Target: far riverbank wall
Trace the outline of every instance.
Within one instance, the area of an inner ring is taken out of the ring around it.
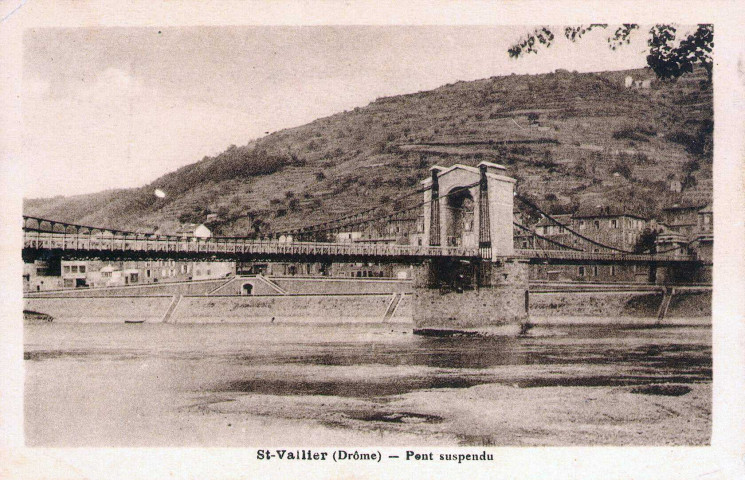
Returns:
[[[611,291],[531,292],[530,297],[530,322],[537,325],[562,324],[616,324],[620,321],[629,325],[658,323],[667,325],[680,324],[711,324],[711,304],[712,300],[711,289],[677,291],[672,296],[663,318],[659,320],[660,311],[663,306],[663,293],[659,291]]]
[[[58,322],[122,322],[126,320],[143,320],[147,322],[192,323],[241,322],[314,322],[347,323],[412,322],[411,283],[403,280],[374,280],[330,279],[326,286],[324,279],[239,277],[232,279],[176,285],[161,284],[156,286],[82,290],[37,294],[25,298],[25,311],[48,315]],[[588,287],[575,285],[552,289],[545,286],[531,286],[529,300],[530,322],[537,325],[566,324],[611,324],[648,325],[657,323],[663,300],[663,292],[656,286],[616,286]],[[678,290],[671,298],[661,324],[711,324],[711,288]],[[238,295],[247,281],[255,284],[254,295]],[[452,291],[445,295],[458,295]]]
[[[252,323],[256,322],[335,323],[409,323],[411,318],[409,295],[380,294],[341,294],[337,295],[267,295],[245,296],[178,296],[54,297],[48,296],[25,299],[25,311],[29,313],[48,315],[56,322],[73,323],[121,323],[127,321],[143,320],[148,323]]]

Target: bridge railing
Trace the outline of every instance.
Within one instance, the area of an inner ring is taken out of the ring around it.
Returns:
[[[98,233],[76,233],[52,232],[30,229],[24,229],[24,248],[55,250],[74,252],[135,252],[150,253],[249,255],[255,254],[311,256],[431,257],[479,258],[479,249],[454,246],[440,247],[362,243],[282,242],[278,240],[255,240],[244,238],[215,237],[204,239],[192,237],[186,238],[128,233],[117,234],[105,231]],[[667,262],[695,261],[696,257],[692,255],[603,253],[599,252],[582,252],[567,250],[548,250],[516,249],[515,256],[534,259],[578,261],[606,261]]]
[[[57,249],[66,251],[151,252],[224,254],[248,254],[307,255],[340,256],[410,256],[433,257],[477,257],[479,250],[461,247],[438,247],[403,245],[353,243],[283,242],[276,240],[257,240],[213,237],[207,239],[125,235],[97,235],[56,233],[27,230],[24,234],[24,247],[34,249]]]
[[[605,253],[603,252],[591,252],[564,250],[546,250],[516,249],[515,252],[517,256],[533,258],[540,258],[556,260],[599,261],[684,261],[691,261],[696,260],[696,256],[688,255],[650,254]]]

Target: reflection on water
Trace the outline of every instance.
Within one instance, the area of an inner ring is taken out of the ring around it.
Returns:
[[[137,375],[167,375],[178,380],[163,387],[186,391],[305,395],[331,395],[345,397],[383,397],[422,389],[463,388],[486,383],[505,383],[522,387],[561,386],[608,386],[707,382],[711,380],[710,328],[631,329],[585,326],[550,329],[535,337],[423,337],[412,335],[410,327],[388,325],[280,325],[58,324],[45,324],[27,324],[25,360],[36,363],[73,361],[80,362],[138,362]],[[508,366],[562,366],[547,374],[545,368],[524,368],[516,375]]]

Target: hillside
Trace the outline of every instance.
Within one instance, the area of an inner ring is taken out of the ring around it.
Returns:
[[[541,75],[513,75],[447,85],[431,91],[378,99],[369,105],[317,120],[301,127],[283,130],[192,164],[164,176],[142,188],[108,191],[87,195],[25,200],[24,211],[28,214],[84,224],[173,233],[181,222],[206,222],[210,213],[210,226],[221,235],[245,235],[254,230],[293,228],[372,206],[411,191],[433,165],[472,164],[487,160],[505,165],[518,182],[519,190],[555,213],[570,212],[580,207],[624,203],[630,210],[650,217],[671,203],[704,203],[712,197],[712,88],[704,82],[703,72],[685,76],[674,83],[653,82],[650,89],[624,88],[626,74],[638,79],[653,78],[647,69],[582,75],[563,71]],[[671,179],[678,179],[685,189],[680,194],[668,188]],[[152,193],[156,187],[168,194],[160,199]]]

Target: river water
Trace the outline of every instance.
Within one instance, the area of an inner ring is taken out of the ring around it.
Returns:
[[[536,328],[526,337],[420,337],[408,325],[166,324],[68,324],[27,322],[25,331],[26,405],[26,440],[29,445],[81,446],[163,446],[172,445],[256,446],[260,440],[281,444],[304,442],[290,432],[304,432],[306,442],[317,444],[341,442],[398,444],[416,443],[463,444],[468,432],[458,432],[451,424],[457,420],[437,409],[437,400],[464,391],[480,392],[479,388],[501,388],[510,395],[551,392],[579,399],[600,391],[633,398],[677,401],[698,385],[711,383],[711,329],[706,327],[655,328],[574,327]]]

